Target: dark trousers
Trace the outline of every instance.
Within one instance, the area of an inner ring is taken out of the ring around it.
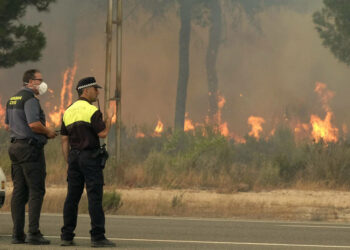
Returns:
[[[28,202],[29,226],[29,233],[34,234],[39,232],[39,222],[43,199],[45,192],[45,186],[46,168],[44,152],[42,147],[39,148],[24,142],[11,143],[9,150],[9,155],[12,163],[11,170],[11,174],[13,182],[13,190],[11,202],[11,211],[13,223],[13,237],[20,238],[24,238],[25,208],[26,203]]]
[[[100,165],[101,161],[100,157],[93,157],[93,151],[84,151],[70,150],[68,158],[68,168],[67,177],[68,185],[67,196],[64,205],[63,217],[64,221],[64,225],[61,230],[61,240],[72,240],[75,236],[74,231],[77,224],[78,206],[84,187],[84,183],[86,184],[86,188],[88,200],[88,207],[91,220],[91,231],[90,229],[91,239],[95,240],[104,239],[105,229],[105,219],[104,212],[102,207],[103,187],[104,182],[102,169]]]

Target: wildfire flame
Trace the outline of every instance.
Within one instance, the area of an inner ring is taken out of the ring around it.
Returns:
[[[2,101],[0,96],[0,127],[5,127],[5,113],[6,111],[4,107],[2,106],[1,101]]]
[[[137,132],[135,136],[137,138],[144,138],[145,136],[145,134],[141,132]]]
[[[195,128],[195,127],[190,119],[185,119],[184,130],[186,132],[192,130],[196,129]]]
[[[251,115],[248,119],[248,124],[252,127],[250,133],[249,131],[249,135],[255,137],[257,139],[261,138],[260,137],[260,133],[264,130],[263,129],[261,125],[266,122],[265,121],[262,117],[252,116]]]
[[[192,121],[192,119],[191,121],[188,117],[188,112],[185,113],[185,117],[184,130],[185,132],[190,131],[195,129],[195,127]]]
[[[224,106],[226,102],[225,98],[223,96],[219,95],[218,98],[219,99],[218,102],[218,107],[220,111]]]
[[[294,126],[294,132],[295,138],[299,141],[300,141],[305,138],[309,138],[311,137],[310,132],[310,128],[311,128],[310,124],[306,123],[302,123],[299,121],[297,121],[295,125],[291,125],[292,129]]]
[[[215,113],[214,120],[215,118],[214,131],[215,131],[226,137],[232,138],[233,139],[237,142],[242,143],[246,143],[245,139],[229,131],[227,122],[222,122],[222,113],[221,111],[224,106],[226,102],[225,98],[221,95],[218,95],[218,111],[216,115]],[[189,115],[186,111],[185,116],[184,131],[186,132],[191,131],[198,127],[202,128],[202,135],[206,137],[207,131],[203,128],[205,128],[205,126],[210,124],[210,120],[209,116],[206,116],[205,119],[204,123],[196,123],[194,124],[190,118],[189,120]],[[211,94],[209,91],[209,95]]]
[[[338,142],[338,136],[339,130],[332,125],[331,121],[334,115],[329,105],[329,101],[335,96],[334,92],[328,90],[326,84],[318,82],[316,82],[316,86],[314,91],[321,97],[322,107],[326,112],[326,116],[323,120],[316,115],[311,115],[310,120],[313,129],[312,132],[312,136],[316,143],[322,139],[325,143],[332,142]]]
[[[223,122],[225,123],[219,124],[219,128],[221,135],[225,136],[225,137],[229,136],[230,133],[229,132],[228,125],[227,127],[227,122]]]
[[[322,138],[324,142],[337,142],[338,140],[338,128],[332,126],[331,121],[333,114],[334,113],[329,112],[328,111],[324,120],[323,120],[319,117],[316,115],[311,115],[310,122],[312,125],[313,130],[312,131],[312,135],[315,141],[319,142]]]
[[[53,126],[57,127],[60,125],[62,116],[64,112],[66,107],[72,103],[72,90],[74,79],[76,73],[77,67],[76,62],[73,67],[66,70],[63,75],[63,84],[60,96],[60,105],[59,107],[55,106],[53,112],[49,113],[50,124]]]
[[[227,122],[222,123],[222,112],[221,112],[226,102],[225,98],[221,95],[218,95],[218,111],[216,115],[217,123],[217,127],[221,135],[225,136],[229,136],[230,133],[227,124]]]
[[[164,126],[162,122],[161,122],[159,118],[156,126],[154,130],[155,134],[158,135],[162,133],[163,131]]]

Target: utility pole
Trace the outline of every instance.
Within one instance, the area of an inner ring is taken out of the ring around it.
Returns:
[[[104,112],[106,116],[106,114],[109,106],[110,92],[111,72],[112,47],[111,45],[112,39],[112,28],[113,8],[113,0],[108,0],[108,8],[106,28],[106,54],[105,75],[105,82],[104,103]],[[108,144],[108,135],[103,142],[106,143],[107,146]]]
[[[117,46],[116,55],[116,85],[115,94],[117,113],[117,117],[115,135],[116,135],[115,146],[115,152],[117,164],[119,165],[121,157],[121,123],[122,125],[121,116],[121,82],[122,60],[122,0],[117,0],[117,16],[116,23],[117,27],[116,40],[116,48]]]

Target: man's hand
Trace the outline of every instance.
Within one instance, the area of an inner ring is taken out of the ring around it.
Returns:
[[[112,106],[108,106],[110,107],[108,108],[106,114],[106,118],[111,120],[114,115],[114,109],[116,109]]]
[[[46,128],[48,129],[47,134],[46,134],[48,138],[52,139],[56,137],[57,135],[57,134],[53,128]]]
[[[110,129],[111,125],[112,118],[114,114],[114,107],[112,106],[108,106],[110,107],[106,110],[105,115],[106,115],[105,122],[106,128],[102,131],[97,135],[101,138],[106,138]]]
[[[52,128],[45,127],[40,121],[36,121],[38,122],[35,122],[28,124],[29,126],[35,134],[36,133],[43,134],[47,136],[48,138],[52,139],[56,137],[56,133],[54,129]]]

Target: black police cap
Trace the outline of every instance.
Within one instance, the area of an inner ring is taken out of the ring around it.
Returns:
[[[93,77],[84,77],[86,78],[82,78],[78,83],[76,89],[77,90],[83,89],[89,87],[102,88],[101,86],[97,84],[96,79]]]

